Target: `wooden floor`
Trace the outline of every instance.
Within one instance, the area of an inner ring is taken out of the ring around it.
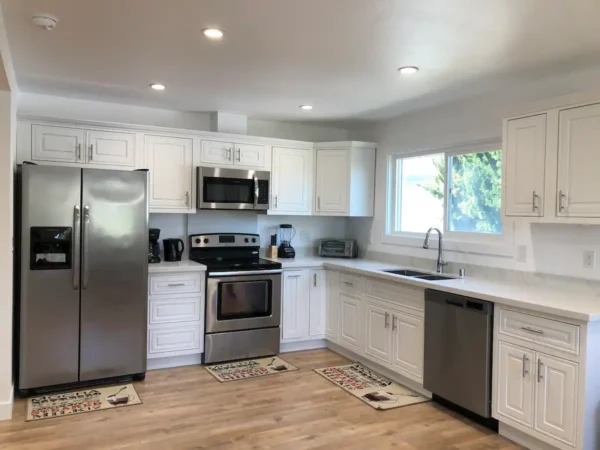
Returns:
[[[12,421],[0,422],[0,448],[45,450],[50,449],[214,449],[275,449],[298,450],[310,449],[361,450],[388,449],[460,449],[464,450],[499,449],[507,450],[520,448],[501,437],[431,402],[385,411],[375,410],[315,373],[311,369],[346,363],[346,359],[325,349],[284,354],[283,358],[300,369],[294,372],[220,384],[201,367],[195,366],[148,372],[146,382],[135,384],[144,404],[140,405],[25,423],[25,400],[17,400]]]

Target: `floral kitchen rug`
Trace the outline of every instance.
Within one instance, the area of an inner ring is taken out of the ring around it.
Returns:
[[[224,382],[259,377],[272,374],[283,373],[298,370],[297,368],[276,356],[264,358],[208,365],[204,368],[219,381]]]
[[[322,368],[314,371],[372,407],[379,410],[386,410],[430,401],[431,400],[382,376],[359,363],[354,364]]]
[[[90,389],[72,392],[52,394],[30,398],[27,402],[27,416],[26,421],[32,421],[50,418],[60,417],[89,412],[141,404],[142,402],[132,384],[114,386]]]

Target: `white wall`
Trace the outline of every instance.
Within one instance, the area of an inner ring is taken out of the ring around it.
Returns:
[[[206,131],[211,131],[211,112],[186,112],[113,103],[31,93],[21,93],[19,98],[18,115],[30,115],[59,118],[121,123],[168,127]],[[247,135],[307,141],[334,141],[347,139],[349,134],[348,130],[334,126],[296,122],[283,122],[253,119],[249,118],[247,125]]]
[[[373,251],[433,259],[437,256],[435,250],[423,250],[418,244],[412,247],[385,244],[381,241],[385,231],[387,159],[389,154],[437,148],[482,140],[501,138],[503,117],[560,106],[600,99],[600,91],[587,91],[548,99],[524,101],[528,99],[527,93],[509,95],[501,92],[439,107],[408,114],[375,125],[362,131],[365,138],[379,143],[377,156],[376,203],[374,219],[348,219],[348,235],[357,239],[360,247]],[[527,257],[523,263],[512,256],[504,257],[454,252],[446,252],[446,258],[450,261],[525,271],[547,273],[595,279],[600,279],[600,226],[546,225],[532,225],[522,222],[517,224],[504,223],[505,228],[514,228],[514,240],[508,244],[516,255],[518,246],[524,246]],[[595,269],[583,269],[583,249],[595,250],[598,254],[598,263]]]

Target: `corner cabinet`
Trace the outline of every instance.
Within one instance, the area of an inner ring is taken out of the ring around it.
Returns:
[[[193,139],[154,135],[144,135],[146,166],[150,173],[149,200],[149,212],[195,212],[195,206],[193,202],[193,165],[192,161],[193,149]]]
[[[371,143],[357,142],[332,142],[315,144],[316,158],[315,205],[314,211],[316,215],[373,217],[374,211],[376,145]]]

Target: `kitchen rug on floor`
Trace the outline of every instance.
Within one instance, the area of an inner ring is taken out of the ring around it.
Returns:
[[[259,377],[272,374],[282,373],[299,370],[295,367],[276,356],[264,358],[208,365],[204,368],[219,381],[224,382]]]
[[[142,402],[132,384],[95,388],[72,392],[52,394],[30,398],[27,402],[27,416],[26,421],[32,421],[49,418],[60,417],[77,414],[121,407],[141,404]]]
[[[374,408],[380,410],[386,410],[429,401],[431,400],[382,376],[359,363],[347,365],[322,368],[314,371]]]

